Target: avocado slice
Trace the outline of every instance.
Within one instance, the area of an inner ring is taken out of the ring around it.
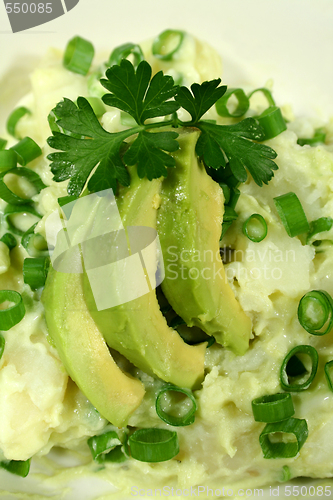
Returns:
[[[74,274],[58,272],[51,265],[42,297],[44,306],[46,322],[50,336],[69,375],[104,418],[119,427],[125,426],[130,416],[140,404],[145,392],[143,384],[138,380],[126,375],[115,363],[101,334],[88,311],[83,295],[83,274]]]
[[[248,347],[251,334],[251,320],[243,311],[227,282],[219,250],[219,242],[223,217],[223,192],[219,185],[207,174],[203,164],[198,160],[195,150],[198,132],[184,132],[177,138],[181,148],[172,154],[176,161],[176,168],[169,169],[167,177],[163,180],[161,194],[161,205],[158,211],[158,231],[163,254],[165,270],[165,278],[162,284],[163,293],[177,314],[190,326],[196,326],[215,338],[217,342],[231,349],[237,354],[244,354]]]
[[[87,275],[85,273],[84,286],[84,294],[90,312],[98,328],[102,333],[108,345],[122,354],[135,365],[147,373],[158,377],[163,380],[184,388],[197,388],[204,378],[204,359],[206,343],[195,346],[190,346],[185,343],[176,331],[169,327],[160,310],[154,285],[149,292],[128,302],[98,311]],[[148,180],[139,178],[135,166],[130,169],[131,182],[130,186],[121,190],[117,200],[118,208],[125,228],[143,226],[156,229],[156,215],[160,200],[161,179]],[[112,294],[117,294],[117,281],[115,278]],[[117,247],[115,239],[113,245]]]

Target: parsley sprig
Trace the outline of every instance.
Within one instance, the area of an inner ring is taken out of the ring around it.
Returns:
[[[177,127],[189,127],[199,129],[201,133],[196,145],[196,153],[204,162],[208,171],[229,168],[237,181],[245,182],[248,170],[256,183],[261,186],[272,178],[277,167],[273,160],[277,155],[271,148],[258,142],[264,140],[264,134],[258,122],[253,118],[247,118],[234,125],[219,125],[202,119],[204,115],[226,91],[227,86],[220,86],[221,80],[217,79],[200,84],[194,83],[190,89],[175,85],[172,77],[159,72],[152,77],[152,70],[147,61],[141,61],[136,70],[130,61],[123,59],[119,65],[114,65],[106,71],[106,78],[101,80],[102,85],[110,92],[103,96],[104,103],[126,112],[133,117],[137,125],[121,132],[109,133],[101,125],[89,103],[85,98],[79,97],[76,104],[67,97],[53,109],[59,131],[53,131],[53,136],[49,137],[48,144],[57,151],[49,155],[54,180],[59,182],[69,179],[67,191],[70,195],[79,196],[87,183],[90,192],[111,188],[116,192],[118,183],[127,187],[131,181],[126,167],[136,164],[140,178],[146,177],[150,180],[167,175],[167,168],[175,167],[175,160],[169,153],[179,149]],[[191,120],[181,122],[176,113],[182,107],[190,114]]]

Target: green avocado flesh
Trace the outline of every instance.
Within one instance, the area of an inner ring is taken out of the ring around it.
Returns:
[[[197,326],[209,335],[214,336],[217,342],[231,349],[237,354],[243,354],[248,348],[251,335],[251,321],[241,308],[228,283],[220,256],[219,247],[223,210],[223,192],[219,185],[207,174],[203,165],[199,162],[195,153],[195,147],[198,136],[197,132],[184,132],[178,139],[181,148],[172,154],[176,161],[176,167],[168,170],[168,176],[163,180],[161,194],[161,205],[158,211],[157,227],[163,254],[165,270],[165,278],[162,284],[163,293],[175,311],[185,322],[188,326]]]
[[[83,295],[82,274],[73,274],[57,272],[51,267],[49,271],[45,288],[42,297],[48,330],[67,372],[90,401],[95,406],[102,416],[118,427],[126,425],[129,417],[140,404],[145,392],[143,384],[138,380],[124,374],[114,361],[102,336],[95,324],[87,308]]]
[[[126,303],[102,310],[97,310],[91,288],[86,275],[84,290],[85,297],[88,307],[95,322],[109,346],[122,354],[136,366],[149,374],[157,376],[163,380],[184,388],[197,388],[204,378],[204,359],[206,343],[195,346],[190,346],[185,343],[176,331],[169,327],[160,310],[155,289],[151,289],[148,293]],[[150,181],[146,179],[139,179],[135,168],[131,168],[131,186],[122,190],[117,201],[118,207],[124,227],[135,226],[144,226],[156,228],[156,217],[160,199],[161,179]],[[117,293],[117,283],[115,283],[113,292]]]

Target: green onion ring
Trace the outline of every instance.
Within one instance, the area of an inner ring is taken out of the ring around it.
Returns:
[[[136,69],[140,62],[144,61],[144,55],[140,46],[136,44],[130,43],[126,43],[119,46],[114,49],[111,54],[109,58],[108,65],[110,67],[114,65],[119,65],[122,59],[127,59],[132,54],[134,58],[134,66]]]
[[[94,48],[90,41],[84,39],[79,36],[76,36],[69,41],[65,50],[63,61],[64,67],[69,71],[83,75],[87,74],[90,68],[92,61],[94,57]]]
[[[23,198],[17,195],[8,188],[4,181],[5,175],[9,174],[13,174],[19,176],[25,177],[35,188],[38,194],[42,189],[46,188],[46,185],[43,183],[38,174],[28,168],[22,167],[16,167],[1,173],[0,176],[0,196],[3,200],[12,205],[20,205],[30,203],[33,201],[31,199]]]
[[[291,458],[297,455],[304,444],[308,436],[308,428],[306,420],[294,418],[293,417],[280,422],[270,423],[267,424],[259,437],[259,440],[265,459]],[[296,442],[291,442],[285,443],[281,441],[274,443],[268,438],[270,434],[278,433],[293,434],[296,438]]]
[[[240,117],[244,115],[248,110],[250,105],[249,100],[245,93],[243,89],[239,88],[229,88],[224,94],[216,103],[216,110],[219,115],[225,117]],[[228,106],[228,102],[231,96],[235,96],[238,102],[236,109],[232,112],[229,111]]]
[[[174,55],[179,51],[183,43],[185,35],[185,32],[178,30],[174,30],[168,29],[159,34],[155,39],[152,46],[152,52],[155,57],[162,60],[172,60]],[[170,41],[170,39],[175,39],[176,43],[174,47],[167,52],[164,52],[164,45]]]
[[[321,217],[321,218],[311,221],[309,227],[310,227],[309,234],[308,232],[306,243],[309,244],[314,235],[315,235],[322,232],[328,231],[332,228],[333,224],[333,219],[330,217]]]
[[[17,245],[17,241],[14,235],[10,233],[6,233],[0,238],[0,242],[1,241],[6,244],[9,249],[10,250],[11,250]]]
[[[252,408],[255,421],[261,422],[272,423],[282,421],[287,419],[293,416],[295,412],[294,407],[290,393],[278,393],[276,394],[263,396],[255,399],[252,402]]]
[[[302,327],[309,333],[313,335],[324,335],[330,332],[333,326],[333,299],[326,291],[320,290],[314,290],[305,294],[300,300],[298,308],[298,319]]]
[[[317,146],[319,144],[325,143],[326,138],[326,134],[325,129],[321,128],[317,128],[319,129],[316,129],[313,137],[311,138],[300,138],[296,141],[300,146],[309,145],[313,147],[313,146]]]
[[[299,345],[292,349],[287,355],[284,359],[280,369],[280,381],[282,389],[286,391],[293,392],[297,392],[305,390],[310,386],[314,379],[317,371],[318,365],[318,354],[315,348],[309,345]],[[307,354],[310,358],[312,363],[311,368],[311,372],[308,378],[303,383],[299,384],[296,383],[290,384],[288,378],[287,369],[287,365],[290,359],[294,356],[300,353]]]
[[[22,106],[13,110],[13,111],[10,115],[7,121],[7,132],[14,137],[18,139],[19,137],[17,136],[16,129],[17,124],[21,118],[27,114],[31,114],[30,110],[23,106]]]
[[[91,452],[93,459],[100,463],[106,461],[113,461],[109,455],[115,448],[121,447],[121,442],[116,432],[114,431],[108,431],[103,434],[95,436],[89,438],[87,442]]]
[[[250,216],[243,224],[242,229],[243,233],[247,238],[253,242],[261,242],[267,235],[267,224],[264,218],[259,214],[255,213]]]
[[[13,150],[9,149],[10,150],[6,150],[0,151],[0,172],[2,173],[6,171],[10,170],[16,167],[17,167],[17,156],[15,152]]]
[[[36,258],[25,258],[23,265],[23,275],[24,283],[28,284],[32,289],[37,289],[44,286],[47,277],[50,261],[48,257],[40,257]]]
[[[195,418],[195,413],[197,408],[197,404],[195,398],[190,390],[180,388],[171,384],[168,384],[161,389],[158,394],[156,399],[155,406],[156,412],[160,419],[168,424],[174,426],[185,426],[190,425],[194,422]],[[175,416],[171,415],[166,411],[162,407],[162,403],[163,395],[168,392],[178,392],[185,395],[191,401],[192,405],[186,414],[180,417]]]
[[[42,155],[42,150],[34,140],[29,137],[25,137],[20,141],[9,149],[13,150],[17,156],[17,160],[20,165],[25,166],[32,161],[38,157]]]
[[[0,334],[0,361],[2,357],[4,352],[5,346],[5,339],[1,333]]]
[[[0,304],[6,301],[14,302],[14,305],[5,309],[0,309],[0,330],[6,331],[8,330],[20,322],[23,318],[25,314],[25,309],[22,297],[18,292],[11,290],[0,290]]]
[[[155,463],[169,460],[176,456],[179,452],[179,446],[177,433],[166,429],[154,428],[148,428],[144,429],[140,429],[134,432],[128,439],[127,443],[130,449],[131,456],[138,461]]]
[[[17,461],[13,460],[5,461],[0,462],[0,467],[1,467],[11,473],[19,476],[25,478],[29,474],[30,466],[30,458],[29,460],[23,461]]]
[[[38,233],[34,231],[38,223],[37,222],[31,226],[23,235],[21,240],[21,244],[26,250],[31,257],[43,257],[48,256],[48,250],[47,243],[43,237],[43,236]],[[39,245],[37,244],[39,240]]]
[[[263,130],[265,135],[264,140],[267,140],[275,137],[287,129],[287,127],[280,108],[276,106],[270,106],[261,114],[255,118],[261,126]]]
[[[333,367],[333,359],[325,364],[324,370],[326,379],[328,384],[328,386],[331,392],[333,392],[333,382],[330,373]]]
[[[250,99],[255,93],[260,92],[263,94],[267,101],[269,106],[275,106],[275,101],[272,95],[271,91],[264,87],[262,87],[254,90],[248,94],[248,98],[250,101]]]
[[[302,206],[296,194],[292,192],[290,192],[283,195],[274,198],[274,202],[279,216],[289,236],[292,237],[305,233],[309,232],[310,227],[305,214]]]
[[[24,232],[15,226],[10,220],[10,216],[13,215],[21,213],[26,214],[30,213],[31,214],[39,218],[40,220],[41,216],[32,206],[27,204],[23,205],[12,205],[8,204],[5,208],[3,217],[12,233],[22,236]]]

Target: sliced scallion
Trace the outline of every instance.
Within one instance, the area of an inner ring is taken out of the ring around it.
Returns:
[[[5,149],[6,146],[8,141],[7,140],[0,137],[0,151]]]
[[[77,73],[82,75],[86,75],[90,68],[92,61],[94,57],[94,48],[91,42],[78,36],[74,36],[68,43],[64,53],[63,64],[66,69],[72,72]]]
[[[172,60],[174,56],[180,49],[183,43],[185,35],[183,31],[178,30],[174,30],[168,29],[159,34],[155,39],[152,46],[152,52],[155,57],[162,60]]]
[[[322,217],[316,220],[312,221],[311,220],[309,227],[310,227],[309,234],[308,232],[306,243],[309,244],[314,236],[319,233],[323,232],[328,231],[332,228],[333,224],[333,219],[330,217]]]
[[[21,241],[22,246],[23,246],[31,257],[44,257],[48,255],[48,249],[47,242],[41,234],[35,233],[35,229],[38,223],[34,223],[23,235]]]
[[[16,144],[10,148],[15,152],[17,156],[17,160],[20,165],[25,166],[30,162],[42,155],[42,150],[34,140],[29,137],[25,137]]]
[[[318,144],[325,143],[326,137],[326,133],[325,129],[321,128],[317,128],[315,131],[314,136],[311,138],[299,138],[297,141],[298,144],[302,146],[307,145],[313,146],[317,146]]]
[[[11,250],[17,245],[17,241],[14,235],[10,233],[6,233],[0,238],[0,242],[1,241],[6,244],[9,249],[10,250]]]
[[[291,472],[289,467],[287,466],[283,466],[282,469],[281,477],[280,481],[282,482],[286,482],[290,480],[291,478]]]
[[[223,96],[216,102],[216,110],[219,115],[225,117],[240,117],[244,115],[248,111],[250,103],[249,104],[249,100],[242,88],[231,88],[227,89]],[[229,110],[230,105],[228,100],[234,96],[237,100],[237,104],[236,108],[232,111]]]
[[[333,326],[333,299],[326,291],[320,290],[314,290],[305,294],[300,300],[298,308],[298,318],[301,325],[307,332],[313,335],[324,335],[330,332]]]
[[[194,422],[197,405],[196,401],[191,391],[177,387],[169,383],[160,390],[157,396],[155,406],[157,415],[166,423],[173,426],[185,426],[190,425]],[[167,401],[171,400],[173,395],[182,395],[181,400],[182,398],[180,411],[177,404]],[[176,415],[173,413],[182,413],[185,405],[187,407],[187,411],[181,415]],[[166,409],[167,405],[172,407],[170,409]],[[186,402],[184,404],[184,394]]]
[[[13,150],[9,149],[10,150],[6,150],[0,151],[0,171],[1,173],[7,171],[16,167],[17,165],[17,156],[15,152]]]
[[[263,94],[266,99],[268,103],[269,107],[274,106],[275,106],[275,101],[272,95],[271,91],[264,87],[259,88],[253,90],[253,91],[248,94],[248,98],[250,99],[254,94],[259,92]]]
[[[166,429],[152,428],[147,428],[145,429],[140,429],[134,432],[128,439],[127,443],[130,449],[131,456],[138,461],[147,462],[160,462],[169,460],[176,456],[179,452],[179,446],[177,433]]]
[[[115,48],[112,52],[109,58],[108,66],[119,65],[122,59],[126,59],[130,56],[133,56],[133,64],[135,68],[144,60],[144,55],[140,46],[136,44],[130,43],[126,43],[122,45]]]
[[[16,128],[17,124],[21,118],[27,114],[31,114],[31,111],[27,108],[23,106],[22,106],[15,109],[14,110],[10,115],[7,121],[7,132],[14,137],[18,139],[21,138],[17,136]]]
[[[5,339],[1,333],[0,334],[0,361],[2,357],[4,352],[5,346]]]
[[[22,167],[17,167],[7,171],[0,173],[0,198],[1,198],[8,203],[14,205],[20,205],[30,203],[33,201],[27,198],[23,198],[17,195],[12,191],[8,188],[4,181],[5,175],[10,174],[16,175],[21,177],[25,177],[34,187],[38,193],[46,187],[42,181],[37,173],[28,168]]]
[[[8,204],[5,208],[3,217],[12,233],[22,236],[25,233],[26,229],[23,230],[16,226],[16,224],[12,222],[11,217],[22,213],[22,217],[27,217],[29,214],[40,219],[41,215],[29,204],[21,205],[12,205]],[[32,224],[30,223],[29,227]]]
[[[297,455],[304,444],[308,436],[308,428],[306,420],[294,418],[293,417],[280,422],[270,423],[267,424],[259,437],[259,440],[265,459],[291,458]],[[278,439],[274,439],[274,435],[282,433],[286,438],[286,435],[293,435],[295,439],[294,441],[283,441],[283,436]]]
[[[252,409],[255,421],[262,422],[270,423],[277,422],[288,419],[293,416],[295,412],[292,400],[290,393],[278,393],[276,394],[263,396],[255,399],[252,402]]]
[[[265,220],[261,215],[256,213],[257,214],[253,214],[243,223],[242,230],[244,234],[247,238],[253,242],[261,242],[267,235],[267,224]]]
[[[289,236],[292,237],[305,233],[309,232],[310,227],[302,206],[296,194],[292,192],[290,192],[283,195],[274,198],[274,202],[278,213],[283,224]]]
[[[0,330],[8,331],[8,330],[20,322],[23,318],[25,314],[25,309],[23,301],[21,296],[18,292],[11,290],[0,290],[0,304],[1,304],[7,301],[14,304],[14,305],[8,307],[0,310]]]
[[[331,392],[333,392],[333,383],[332,379],[331,374],[333,367],[333,359],[325,364],[324,370],[326,379],[328,384],[328,386]]]
[[[281,386],[285,391],[292,392],[297,392],[305,390],[310,386],[314,379],[317,372],[318,364],[318,354],[315,348],[309,345],[299,345],[292,349],[287,355],[284,359],[280,369],[280,380]],[[306,373],[309,373],[308,377],[304,380],[304,375],[294,376],[293,372],[288,372],[288,365],[291,359],[295,356],[299,358],[299,355],[305,355],[310,358],[311,364],[311,370],[306,370]]]
[[[32,289],[37,289],[45,285],[47,275],[50,262],[48,257],[38,257],[36,258],[28,258],[24,259],[23,268],[23,275],[24,283],[28,284]]]
[[[100,463],[106,461],[116,461],[111,459],[111,451],[113,451],[117,448],[121,448],[122,444],[116,432],[114,431],[108,431],[103,434],[89,438],[87,442],[91,452],[93,459]]]
[[[270,106],[260,115],[255,117],[261,126],[264,132],[265,136],[265,140],[267,140],[275,137],[287,129],[286,124],[281,112],[280,108],[276,106]]]
[[[30,458],[29,460],[23,461],[17,461],[13,460],[5,461],[0,462],[0,467],[1,467],[11,473],[19,476],[24,478],[25,476],[26,478],[29,473],[30,469]]]

